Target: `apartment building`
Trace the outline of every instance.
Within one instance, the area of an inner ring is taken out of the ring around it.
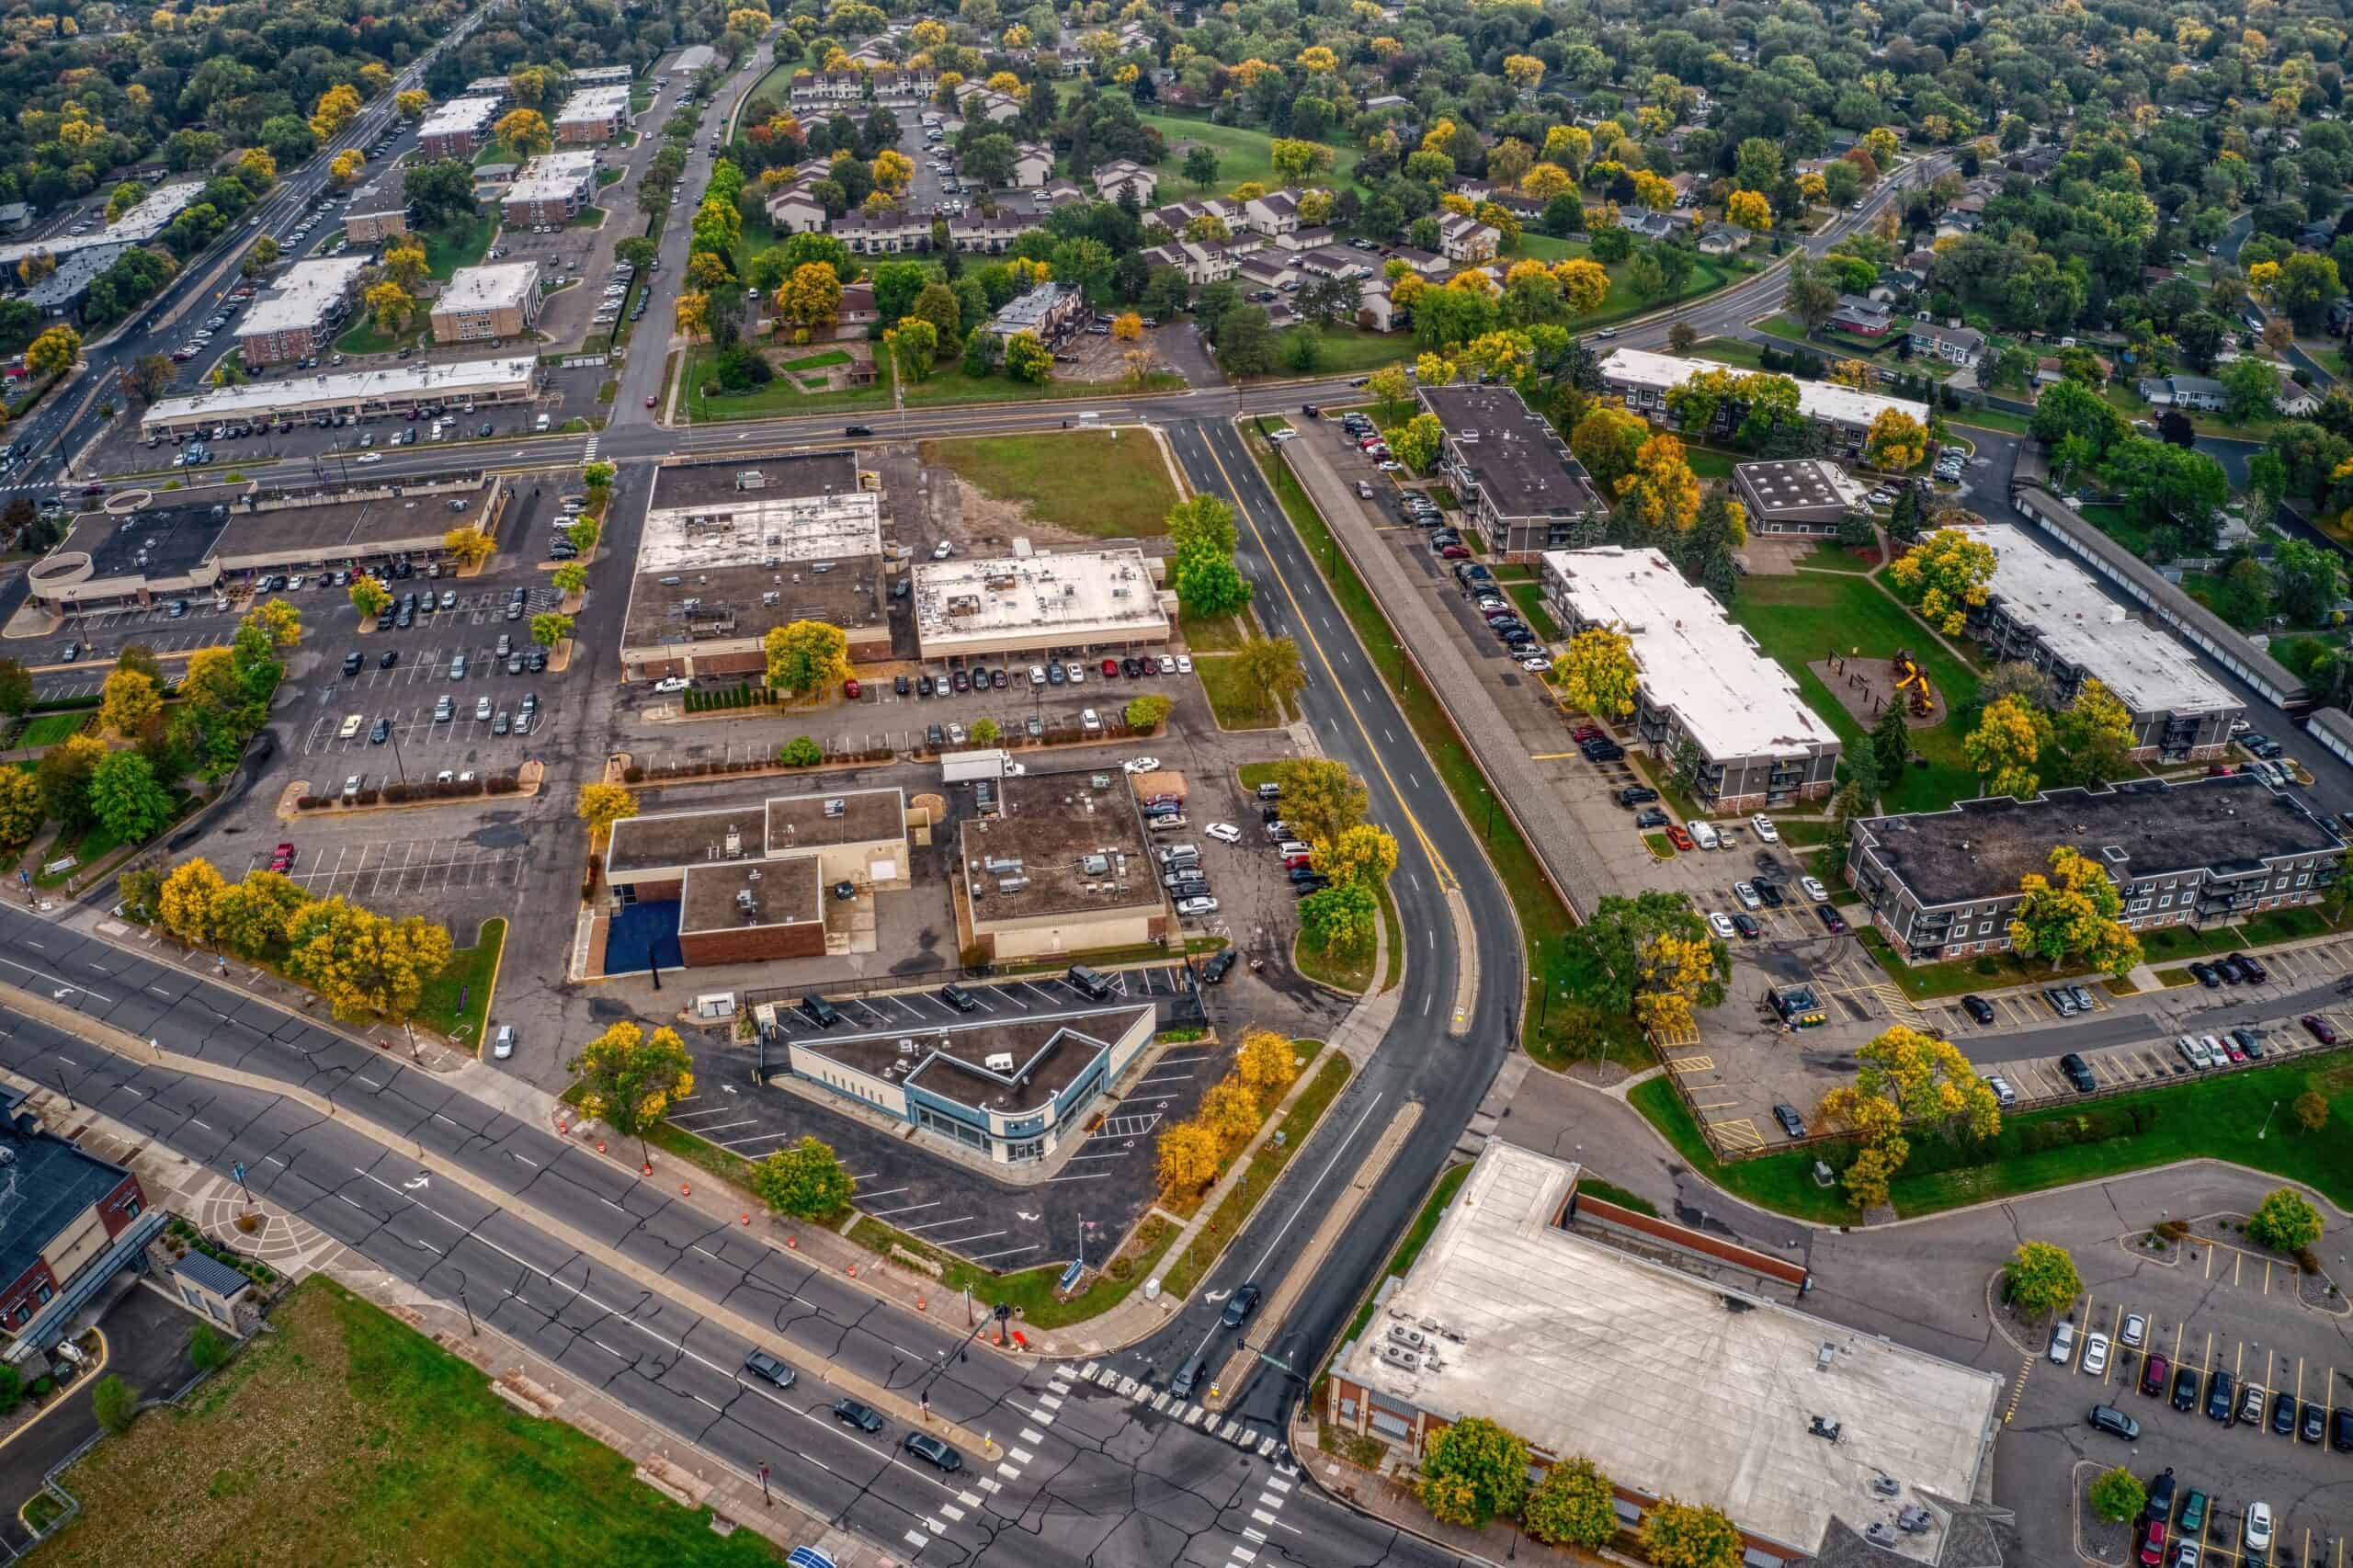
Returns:
[[[429,319],[437,344],[495,341],[521,336],[532,328],[540,315],[542,298],[539,263],[529,261],[460,268],[433,304]]]
[[[240,360],[248,368],[293,363],[327,352],[335,334],[348,314],[361,273],[370,265],[365,257],[348,256],[298,262],[253,303],[236,332]]]

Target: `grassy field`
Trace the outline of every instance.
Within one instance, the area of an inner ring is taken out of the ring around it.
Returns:
[[[1401,333],[1381,334],[1347,324],[1323,328],[1318,335],[1319,357],[1310,374],[1358,376],[1414,358],[1417,347],[1410,335]],[[1276,374],[1278,378],[1302,374],[1285,359]],[[1313,330],[1302,327],[1293,331]]]
[[[1797,564],[1807,569],[1852,574],[1867,574],[1876,566],[1876,560],[1868,560],[1845,547],[1833,542],[1824,541],[1816,543]]]
[[[1692,351],[1693,357],[1751,369],[1761,369],[1763,346],[1743,339],[1716,337],[1706,339],[1696,345]]]
[[[1372,984],[1375,950],[1370,944],[1362,953],[1352,958],[1336,955],[1320,944],[1311,942],[1303,933],[1294,935],[1293,950],[1295,965],[1303,976],[1352,994],[1361,995]]]
[[[1205,652],[1231,652],[1238,649],[1250,631],[1241,617],[1229,617],[1213,619],[1197,619],[1180,610],[1179,622],[1188,651],[1196,654]]]
[[[1245,685],[1240,661],[1231,655],[1195,654],[1193,663],[1196,674],[1222,727],[1228,730],[1275,728],[1286,721],[1263,691]]]
[[[1506,593],[1518,608],[1524,619],[1540,638],[1557,642],[1563,633],[1545,599],[1542,585],[1532,582],[1513,582],[1506,585]]]
[[[424,984],[415,1020],[472,1050],[482,1042],[492,997],[492,986],[507,931],[507,922],[495,916],[481,925],[473,946],[456,949],[441,973]]]
[[[30,719],[14,744],[26,748],[44,748],[55,745],[79,733],[90,721],[90,714],[70,712],[38,715]]]
[[[1227,191],[1245,182],[1257,181],[1273,190],[1284,183],[1271,163],[1271,135],[1262,131],[1213,124],[1205,119],[1174,114],[1140,114],[1142,125],[1160,131],[1172,153],[1161,165],[1160,199],[1167,201],[1178,194],[1194,194],[1192,186],[1181,176],[1182,148],[1194,143],[1207,144],[1218,152],[1220,166],[1211,190]],[[1343,183],[1351,176],[1360,153],[1351,145],[1336,147],[1336,165],[1330,179]]]
[[[494,218],[482,216],[447,229],[426,231],[424,235],[429,278],[445,283],[458,268],[478,265],[490,244],[497,226]]]
[[[1797,1153],[1728,1163],[1718,1162],[1670,1081],[1663,1076],[1647,1079],[1630,1091],[1629,1100],[1672,1144],[1697,1175],[1748,1201],[1777,1211],[1831,1224],[1850,1220],[1854,1214],[1840,1187],[1822,1188],[1812,1179],[1812,1156]]]
[[[1735,463],[1741,460],[1730,452],[1686,444],[1685,452],[1688,465],[1695,475],[1702,479],[1731,480]]]
[[[1611,285],[1599,309],[1591,315],[1578,318],[1574,330],[1583,332],[1654,312],[1711,292],[1745,273],[1720,261],[1701,257],[1677,290],[1656,298],[1643,298],[1631,288],[1632,259],[1606,266]],[[1523,233],[1520,251],[1548,263],[1568,258],[1590,258],[1590,246],[1582,235],[1561,241]]]
[[[816,393],[801,393],[785,375],[746,392],[706,396],[702,391],[713,356],[706,344],[691,351],[685,404],[690,420],[703,422],[756,419],[822,413],[880,413],[891,410],[892,369],[886,363],[874,386]],[[939,366],[925,381],[907,384],[904,402],[909,408],[972,403],[1081,399],[1131,395],[1139,390],[1130,382],[1095,383],[1054,380],[1041,385],[1017,381],[1002,375],[975,378],[965,375],[958,362]],[[1183,384],[1181,377],[1156,374],[1141,389],[1149,392],[1178,390]]]
[[[2088,504],[2080,508],[2081,515],[2101,531],[2140,555],[2147,555],[2153,528],[2132,517],[2121,506],[2107,504]]]
[[[1869,725],[1854,718],[1806,665],[1832,650],[1881,665],[1899,649],[1910,649],[1927,671],[1944,722],[1911,732],[1911,744],[1928,766],[1909,767],[1884,804],[1898,812],[1938,810],[1978,793],[1978,778],[1961,756],[1962,729],[1949,719],[1954,710],[1974,702],[1978,678],[1932,638],[1907,610],[1867,578],[1830,574],[1802,574],[1788,576],[1744,578],[1732,616],[1796,677],[1808,705],[1840,734],[1851,756],[1868,742]]]
[[[335,342],[335,349],[347,355],[372,355],[394,352],[401,347],[421,343],[429,331],[429,316],[421,310],[415,313],[407,328],[397,334],[383,333],[375,326],[372,317],[363,313],[358,316],[353,326]]]
[[[143,1414],[127,1434],[103,1442],[63,1478],[85,1509],[40,1552],[42,1562],[78,1568],[142,1568],[159,1563],[487,1563],[733,1568],[778,1562],[768,1542],[751,1530],[722,1538],[710,1528],[708,1511],[685,1509],[632,1480],[631,1461],[565,1424],[526,1416],[492,1393],[485,1375],[321,1276],[300,1286],[271,1317],[272,1327],[179,1409]]]
[[[1350,1067],[1347,1057],[1337,1051],[1319,1053],[1308,1065],[1313,1078],[1279,1125],[1279,1136],[1266,1139],[1250,1159],[1243,1179],[1226,1194],[1206,1225],[1163,1275],[1164,1290],[1181,1300],[1198,1281],[1243,1227],[1291,1158],[1295,1156],[1348,1079]]]
[[[1166,513],[1180,500],[1158,442],[1140,431],[1075,430],[922,442],[923,460],[952,468],[962,479],[994,498],[1028,505],[1030,515],[1043,523],[1093,537],[1155,536],[1165,532]]]

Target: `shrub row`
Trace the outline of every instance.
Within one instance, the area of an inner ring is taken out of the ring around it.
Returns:
[[[363,789],[352,796],[352,805],[366,806],[381,803],[404,803],[512,794],[520,789],[517,777],[505,774],[468,780],[398,782]],[[299,811],[317,810],[339,805],[341,795],[306,794],[297,799],[296,806]]]

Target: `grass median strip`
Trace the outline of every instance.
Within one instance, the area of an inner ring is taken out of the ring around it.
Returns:
[[[585,1567],[654,1562],[694,1568],[775,1563],[776,1549],[756,1532],[714,1533],[708,1510],[685,1508],[633,1481],[631,1461],[566,1424],[527,1415],[499,1399],[483,1373],[321,1275],[300,1285],[271,1315],[271,1327],[179,1408],[148,1411],[124,1435],[104,1440],[62,1479],[85,1509],[42,1551],[43,1560],[85,1568],[142,1568],[160,1562],[563,1562]]]
[[[1267,1139],[1250,1159],[1241,1181],[1222,1199],[1207,1224],[1163,1277],[1164,1289],[1177,1299],[1186,1296],[1215,1262],[1227,1244],[1240,1233],[1251,1215],[1346,1084],[1351,1071],[1347,1058],[1338,1051],[1324,1052],[1309,1084],[1280,1123],[1277,1136]]]
[[[440,973],[424,984],[415,1020],[469,1048],[478,1047],[483,1040],[493,998],[493,986],[507,930],[507,922],[501,916],[482,922],[473,946],[456,949]]]
[[[1378,669],[1468,824],[1483,827],[1490,814],[1487,779],[1451,724],[1444,706],[1406,655],[1378,603],[1345,555],[1337,553],[1331,534],[1298,481],[1254,432],[1248,440],[1263,474],[1327,582],[1368,656]],[[1557,1067],[1598,1050],[1612,1060],[1636,1069],[1651,1065],[1651,1054],[1629,1018],[1605,1019],[1597,1035],[1586,1031],[1573,1038],[1567,1024],[1553,1022],[1543,1000],[1554,990],[1573,998],[1587,992],[1597,978],[1567,940],[1576,923],[1545,876],[1534,852],[1506,814],[1495,812],[1484,842],[1487,854],[1518,913],[1529,979],[1521,1024],[1522,1044],[1537,1061]]]

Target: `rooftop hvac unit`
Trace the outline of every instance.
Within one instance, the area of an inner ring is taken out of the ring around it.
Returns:
[[[750,889],[742,889],[735,893],[735,903],[738,909],[747,914],[756,913],[758,907],[756,896]]]
[[[1418,1352],[1427,1346],[1427,1336],[1417,1329],[1400,1324],[1392,1325],[1389,1331],[1388,1337],[1390,1341]]]
[[[1020,871],[1025,864],[1019,857],[1003,858],[984,855],[982,861],[983,869],[994,875]]]
[[[1810,1419],[1809,1434],[1835,1443],[1839,1440],[1841,1426],[1836,1418],[1816,1415]]]
[[[725,831],[722,843],[724,856],[732,858],[739,857],[744,853],[742,836],[738,828],[731,824]]]
[[[1410,1371],[1419,1371],[1421,1368],[1421,1358],[1417,1353],[1401,1346],[1384,1344],[1379,1346],[1379,1354],[1381,1360],[1390,1365]]]
[[[1833,1365],[1836,1352],[1835,1343],[1826,1341],[1821,1344],[1816,1353],[1816,1363],[1817,1370],[1826,1370]]]
[[[1025,890],[1031,884],[1030,880],[1025,876],[1013,876],[1001,879],[998,884],[999,892],[1011,893]]]
[[[1083,873],[1090,877],[1104,877],[1109,873],[1111,867],[1109,856],[1099,853],[1086,855],[1082,861]]]
[[[844,815],[846,811],[846,801],[842,798],[827,798],[824,803],[824,815],[828,818],[838,818]]]
[[[1010,1052],[995,1052],[984,1056],[983,1066],[991,1072],[1008,1073],[1014,1068],[1015,1059]]]
[[[913,1038],[902,1038],[897,1042],[897,1049],[900,1055],[910,1056],[915,1052],[916,1047]]]
[[[765,476],[758,470],[747,470],[737,472],[734,486],[738,491],[752,491],[765,488]]]

